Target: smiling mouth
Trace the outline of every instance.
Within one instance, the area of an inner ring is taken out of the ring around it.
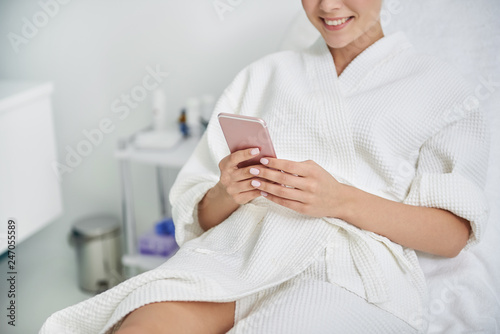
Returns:
[[[350,16],[352,17],[347,17],[339,19],[327,20],[329,19],[323,19],[326,25],[335,27],[343,24],[352,19],[354,17]]]

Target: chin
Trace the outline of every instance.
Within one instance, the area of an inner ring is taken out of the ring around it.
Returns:
[[[327,45],[331,48],[336,49],[340,49],[345,47],[351,43],[352,41],[350,40],[338,38],[333,38],[330,36],[323,36],[324,39]]]

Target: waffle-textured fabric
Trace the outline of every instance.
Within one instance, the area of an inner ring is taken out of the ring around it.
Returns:
[[[305,270],[291,279],[280,284],[243,298],[237,301],[235,313],[235,326],[226,334],[247,334],[280,333],[292,334],[321,333],[327,334],[338,333],[344,334],[373,333],[395,333],[400,334],[417,333],[414,328],[402,320],[395,318],[393,314],[389,313],[355,294],[335,284],[331,284],[328,280],[328,268],[326,264],[326,258],[323,254]]]
[[[266,120],[278,157],[297,161],[314,160],[341,182],[388,199],[414,205],[437,207],[448,210],[471,222],[472,230],[466,249],[479,241],[488,210],[483,190],[488,154],[488,138],[484,122],[473,95],[457,72],[434,58],[416,54],[403,33],[397,33],[381,39],[364,51],[337,77],[333,59],[323,38],[303,52],[286,51],[267,56],[241,71],[219,99],[208,127],[194,153],[180,172],[170,194],[179,251],[160,267],[132,278],[97,296],[53,314],[42,327],[41,333],[105,333],[113,331],[126,314],[147,303],[171,300],[226,302],[236,300],[238,310],[263,294],[266,300],[275,298],[272,289],[291,281],[315,263],[325,260],[327,276],[317,280],[346,290],[329,293],[316,289],[317,295],[302,298],[304,311],[320,301],[329,308],[333,301],[320,298],[338,298],[339,304],[330,310],[332,319],[342,323],[343,319],[337,312],[338,306],[356,312],[354,305],[363,299],[365,308],[374,307],[385,312],[384,322],[388,329],[403,322],[417,332],[425,331],[426,284],[414,250],[399,245],[380,235],[360,229],[340,219],[309,217],[278,205],[262,197],[241,206],[222,223],[203,233],[197,218],[198,202],[219,180],[218,164],[229,152],[216,117],[218,113],[225,112],[262,117]],[[304,312],[302,327],[310,325],[318,333],[332,333],[336,327],[316,327],[310,313]],[[365,325],[350,318],[342,326],[355,332],[363,329]],[[264,329],[269,324],[247,321],[247,326]],[[283,323],[290,321],[285,312],[277,311]],[[374,323],[372,332],[388,333]],[[343,303],[349,293],[356,301]],[[243,318],[253,319],[251,313]]]

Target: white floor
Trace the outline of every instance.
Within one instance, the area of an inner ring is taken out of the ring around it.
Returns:
[[[51,314],[56,311],[79,302],[92,296],[79,290],[77,280],[77,268],[75,251],[68,243],[68,227],[61,219],[56,221],[17,246],[16,253],[17,280],[16,285],[16,318],[15,327],[8,325],[7,308],[10,300],[7,295],[8,291],[7,272],[7,259],[4,254],[0,259],[0,334],[26,334],[37,333],[45,319]]]

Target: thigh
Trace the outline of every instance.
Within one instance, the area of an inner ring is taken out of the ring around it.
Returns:
[[[368,303],[362,298],[342,288],[328,282],[308,280],[291,280],[271,289],[254,302],[247,316],[239,320],[230,331],[231,334],[243,333],[247,334],[260,333],[285,333],[289,334],[298,333],[343,333],[416,333],[413,328],[398,318],[374,305]]]
[[[212,334],[225,333],[233,326],[235,305],[235,302],[216,303],[212,302],[171,301],[148,304],[139,308],[128,314],[121,324],[119,330],[115,333],[122,334],[134,333],[155,334],[180,333],[208,333]]]

